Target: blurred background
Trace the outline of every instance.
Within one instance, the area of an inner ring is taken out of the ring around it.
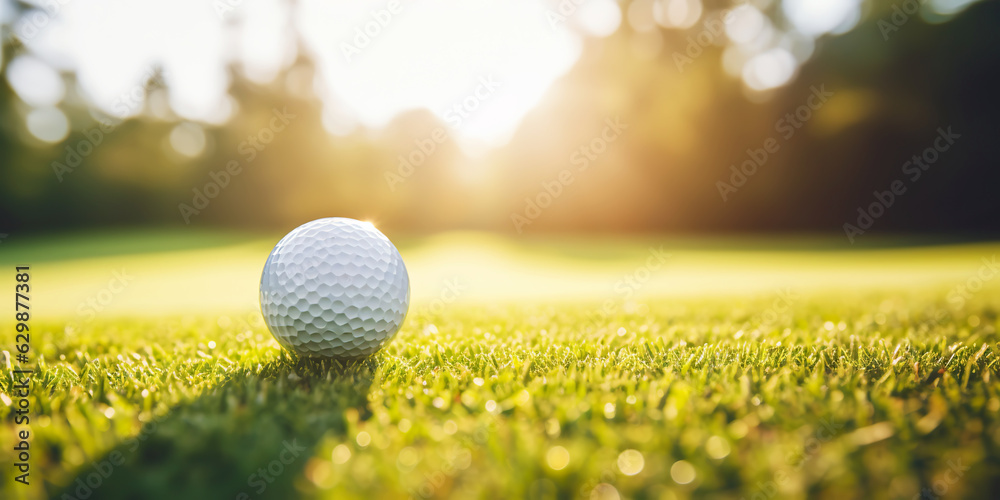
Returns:
[[[335,215],[371,220],[384,230],[418,235],[457,228],[509,232],[840,232],[897,180],[907,188],[871,225],[872,232],[943,233],[989,237],[999,230],[996,189],[1000,179],[995,153],[1000,81],[1000,4],[962,0],[760,0],[748,1],[656,0],[344,2],[253,0],[120,1],[116,0],[0,0],[0,233],[35,233],[74,229],[183,226],[286,230],[314,218]],[[947,127],[959,137],[927,156]],[[920,173],[908,162],[916,154],[926,158]]]
[[[395,243],[406,263],[411,285],[410,316],[390,354],[426,371],[444,362],[417,349],[464,337],[502,349],[577,343],[598,346],[597,359],[637,338],[625,326],[699,350],[708,342],[805,352],[807,335],[828,348],[856,332],[889,362],[889,344],[930,346],[914,372],[947,365],[996,337],[1000,219],[996,146],[1000,133],[1000,2],[961,0],[50,0],[0,0],[0,270],[30,265],[32,353],[67,382],[39,397],[36,499],[75,483],[104,454],[137,434],[149,417],[193,403],[138,453],[136,473],[121,473],[93,499],[147,483],[160,495],[181,486],[230,493],[276,452],[280,433],[251,413],[215,418],[246,376],[283,391],[286,374],[263,370],[253,356],[285,360],[258,312],[261,266],[282,234],[315,218],[338,216],[371,221]],[[990,461],[989,418],[948,411],[936,392],[928,401],[890,405],[920,420],[911,429],[972,429],[960,439],[937,431],[933,441],[967,447],[969,463]],[[904,444],[908,472],[880,453],[852,463],[847,489],[893,480],[910,499],[945,454]],[[767,455],[737,454],[752,470],[767,474],[808,431],[795,417],[818,407],[796,402],[786,416],[761,405],[796,430],[782,437],[764,428]],[[824,457],[802,471],[803,492],[820,492],[844,463]],[[832,404],[849,421],[874,429],[874,408],[891,407],[859,397]],[[309,396],[306,407],[252,397],[261,404],[294,415],[333,415],[329,399]],[[336,469],[376,483],[372,456],[358,453],[350,468]],[[661,454],[648,453],[647,474],[667,482]],[[295,473],[267,490],[277,499],[306,476]],[[362,403],[394,392],[378,384],[358,390]],[[146,359],[171,383],[146,387]],[[975,393],[971,409],[1000,408],[996,397]],[[0,325],[14,326],[16,302],[0,306]],[[976,490],[982,470],[976,468],[953,493]],[[186,377],[185,370],[210,366],[211,378]],[[711,421],[729,411],[713,395]],[[13,447],[13,430],[0,430],[0,447]],[[304,419],[317,441],[327,425]],[[24,490],[6,479],[0,497]],[[724,481],[734,481],[739,471],[723,465]],[[505,468],[489,462],[485,477]],[[593,411],[594,422],[613,418]]]

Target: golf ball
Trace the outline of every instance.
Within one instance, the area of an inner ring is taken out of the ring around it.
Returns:
[[[299,226],[278,242],[266,260],[261,278],[260,299],[262,313],[269,330],[281,345],[301,355],[314,357],[356,358],[372,354],[393,337],[402,325],[408,310],[410,295],[408,274],[400,254],[392,243],[370,223],[346,218],[323,218]]]

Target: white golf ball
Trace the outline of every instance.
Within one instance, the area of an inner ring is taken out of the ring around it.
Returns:
[[[391,339],[401,327],[408,310],[410,294],[408,274],[400,254],[391,242],[371,224],[347,218],[323,218],[299,226],[278,242],[265,263],[261,279],[260,292],[261,309],[268,328],[281,345],[301,355],[315,357],[355,358],[370,355]]]

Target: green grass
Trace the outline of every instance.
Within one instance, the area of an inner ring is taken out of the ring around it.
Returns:
[[[776,310],[774,293],[731,299],[648,300],[622,306],[616,314],[600,315],[597,303],[543,303],[500,306],[454,305],[433,313],[418,307],[394,342],[369,361],[346,363],[297,360],[279,350],[254,310],[238,316],[203,316],[96,321],[66,331],[64,323],[33,324],[32,348],[41,359],[31,400],[33,410],[32,487],[12,483],[12,454],[0,454],[3,482],[0,497],[76,498],[80,482],[100,483],[89,498],[311,498],[632,498],[636,499],[822,497],[936,498],[987,497],[1000,472],[1000,391],[997,350],[997,287],[982,290],[960,309],[946,302],[947,286],[922,289],[802,294]],[[14,428],[9,406],[0,404],[0,447],[12,449]],[[271,466],[273,482],[254,482],[259,469]],[[304,449],[296,456],[282,451],[292,442]],[[0,392],[11,394],[7,371]],[[3,339],[13,338],[13,327],[3,326]]]

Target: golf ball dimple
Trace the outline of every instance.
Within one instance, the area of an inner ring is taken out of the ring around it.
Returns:
[[[356,358],[372,354],[392,338],[402,325],[408,310],[410,294],[408,274],[400,254],[390,241],[370,223],[344,218],[323,218],[301,225],[278,242],[265,262],[260,284],[260,301],[262,314],[271,333],[282,346],[302,355],[312,357]]]

